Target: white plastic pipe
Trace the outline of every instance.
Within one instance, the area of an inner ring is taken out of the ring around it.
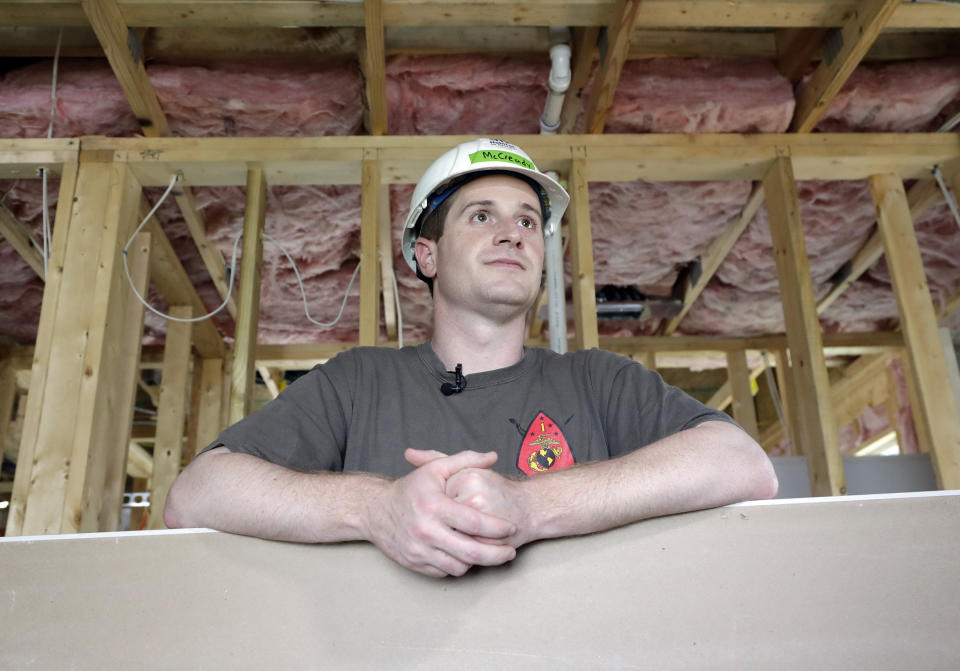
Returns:
[[[551,69],[548,82],[549,92],[540,121],[541,134],[555,134],[559,126],[561,113],[565,96],[571,81],[570,59],[571,53],[569,42],[570,38],[568,28],[555,28],[551,29],[551,42],[555,43],[550,47]]]
[[[550,348],[559,354],[564,354],[567,350],[567,328],[562,239],[561,227],[557,226],[553,232],[545,240],[546,289],[548,301],[548,320],[549,326]],[[558,174],[550,172],[552,178],[557,179]]]

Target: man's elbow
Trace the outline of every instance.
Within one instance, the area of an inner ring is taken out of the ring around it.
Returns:
[[[773,498],[778,494],[779,482],[774,468],[770,459],[758,443],[748,436],[747,437],[751,444],[752,460],[751,466],[750,493],[746,500],[764,500]]]
[[[182,503],[182,487],[178,487],[181,478],[177,478],[171,486],[166,498],[163,514],[163,521],[168,529],[186,528],[190,526],[187,521],[187,516]]]

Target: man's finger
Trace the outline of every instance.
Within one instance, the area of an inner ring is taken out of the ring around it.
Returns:
[[[481,453],[473,451],[464,451],[448,456],[441,459],[436,459],[430,462],[429,466],[433,469],[445,480],[449,478],[456,473],[467,468],[488,468],[496,462],[497,458],[497,452],[489,452]]]
[[[434,450],[422,450],[411,448],[407,448],[404,453],[404,458],[412,465],[417,468],[437,459],[447,457],[447,454]]]
[[[449,527],[470,536],[493,538],[505,538],[516,533],[517,529],[515,524],[507,520],[479,511],[468,505],[450,500],[439,509],[439,518]]]

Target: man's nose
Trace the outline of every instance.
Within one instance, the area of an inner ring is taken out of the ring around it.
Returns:
[[[498,223],[495,233],[495,244],[503,244],[501,243],[513,244],[520,248],[522,242],[522,238],[520,228],[514,222],[508,221]]]

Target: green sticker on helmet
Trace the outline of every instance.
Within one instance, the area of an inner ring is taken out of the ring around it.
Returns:
[[[501,150],[481,150],[468,155],[472,164],[486,162],[507,162],[530,170],[537,171],[536,166],[529,160],[517,154]]]

